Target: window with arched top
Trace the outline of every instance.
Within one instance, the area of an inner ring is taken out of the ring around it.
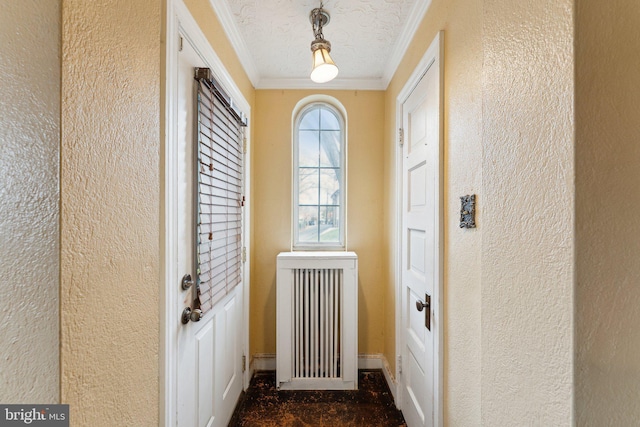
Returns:
[[[345,246],[345,122],[342,114],[330,104],[322,102],[314,102],[303,107],[296,116],[294,131],[294,245],[294,249],[341,249]]]

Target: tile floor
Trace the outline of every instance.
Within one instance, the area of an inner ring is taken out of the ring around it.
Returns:
[[[255,374],[248,389],[241,398],[229,425],[235,427],[291,427],[306,426],[387,427],[406,426],[401,412],[396,409],[393,399],[381,370],[360,370],[359,375],[359,390],[351,391],[277,391],[275,387],[275,371],[262,371]]]

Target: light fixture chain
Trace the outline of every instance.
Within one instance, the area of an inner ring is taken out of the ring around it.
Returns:
[[[313,23],[313,31],[316,39],[324,39],[323,32],[323,21],[322,10],[323,4],[321,1],[320,8],[314,10]]]

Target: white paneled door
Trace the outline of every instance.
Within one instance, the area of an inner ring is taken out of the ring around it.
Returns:
[[[441,277],[440,223],[441,195],[440,88],[439,65],[437,56],[429,65],[426,72],[402,105],[403,134],[402,219],[401,255],[402,329],[402,370],[401,379],[402,411],[409,427],[437,426],[434,415],[436,401],[437,373],[436,328],[441,328],[434,314],[438,312],[439,288]]]
[[[227,425],[242,389],[242,350],[243,324],[242,308],[243,286],[237,286],[198,320],[195,315],[185,324],[177,321],[177,370],[176,374],[177,398],[177,427],[214,427]],[[177,258],[178,262],[174,288],[178,296],[176,310],[181,314],[186,307],[193,307],[196,296],[196,285],[184,290],[181,285],[182,277],[188,273],[194,281],[197,273],[195,260],[196,230],[195,170],[197,139],[194,67],[208,67],[185,36],[181,42],[182,48],[178,55],[178,94],[177,98],[178,166]]]

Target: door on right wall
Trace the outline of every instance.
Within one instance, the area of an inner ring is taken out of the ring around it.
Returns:
[[[402,105],[403,136],[402,157],[402,208],[401,261],[401,332],[402,372],[401,379],[402,411],[409,427],[438,425],[436,414],[439,366],[438,339],[443,327],[438,320],[441,281],[442,240],[441,236],[442,178],[441,155],[440,72],[439,55],[435,54],[424,74]]]

